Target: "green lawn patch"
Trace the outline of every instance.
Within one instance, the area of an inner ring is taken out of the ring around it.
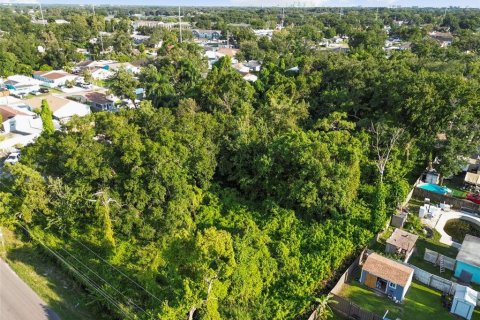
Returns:
[[[74,320],[93,319],[104,320],[111,318],[107,315],[103,314],[100,307],[89,298],[87,292],[80,286],[53,261],[43,253],[42,249],[30,242],[23,242],[10,231],[3,228],[6,247],[6,254],[1,255],[21,279],[31,287],[39,296],[46,303],[64,320]]]
[[[452,196],[463,199],[466,195],[467,193],[466,191],[462,189],[464,182],[464,174],[461,175],[453,178],[449,180],[445,180],[444,183],[445,186],[452,190]]]
[[[396,304],[385,296],[381,294],[377,293],[356,281],[350,284],[346,284],[341,293],[341,295],[362,308],[378,315],[383,316],[387,310],[389,311],[387,317],[391,319],[399,318],[405,320],[415,319],[416,320],[452,320],[457,318],[449,313],[449,311],[442,306],[441,299],[441,293],[437,291],[418,283],[413,282],[407,293],[405,300],[400,304]],[[480,320],[480,311],[476,309],[472,318],[474,320]]]

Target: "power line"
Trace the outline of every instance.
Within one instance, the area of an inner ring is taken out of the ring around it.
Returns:
[[[77,242],[96,256],[111,267],[117,271],[125,277],[131,282],[143,290],[158,301],[163,303],[163,301],[158,298],[154,295],[148,290],[130,277],[122,271],[104,259],[94,251],[77,239],[76,239],[72,237],[71,239]]]
[[[36,237],[34,235],[28,228],[24,226],[19,222],[16,223],[22,228],[29,234],[31,238],[39,243],[54,256],[60,261],[66,265],[73,273],[83,280],[86,285],[92,288],[103,297],[123,314],[127,319],[134,319],[131,315],[124,311],[119,302],[115,300],[112,296],[102,289],[86,276],[84,275],[71,264],[61,255],[57,252],[46,245],[43,241]]]
[[[148,313],[142,308],[133,302],[130,298],[126,296],[112,285],[107,281],[103,278],[97,273],[84,264],[83,262],[78,259],[72,254],[63,248],[60,249],[62,250],[72,257],[83,266],[93,274],[108,285],[114,290],[121,295],[131,304],[146,314]]]
[[[125,315],[129,318],[132,316],[129,315],[121,308],[119,303],[105,291],[98,286],[94,285],[96,284],[86,276],[82,274],[62,256],[57,252],[49,247],[42,241],[34,236],[32,232],[18,221],[17,220],[17,224],[25,230],[34,240],[38,242],[52,254],[58,259],[62,262],[71,270],[90,286],[103,296],[109,302],[113,304],[117,308]],[[78,240],[71,237],[71,238],[79,243],[93,253],[103,261],[113,268],[119,272],[128,279],[146,292],[160,302],[163,302],[155,296],[149,291],[145,288],[129,277],[124,273],[120,270],[109,263],[85,245]],[[128,303],[132,304],[136,307],[141,310],[146,314],[148,313],[145,310],[134,303],[131,299],[127,297],[112,285],[102,278],[96,273],[89,268],[79,260],[72,254],[65,249],[60,248],[84,266],[90,271],[100,278],[111,287],[122,295],[126,299]],[[12,191],[14,190],[8,190],[18,197],[20,197],[17,192]],[[0,184],[1,184],[8,189],[8,188],[0,179]],[[44,216],[46,215],[42,213]]]

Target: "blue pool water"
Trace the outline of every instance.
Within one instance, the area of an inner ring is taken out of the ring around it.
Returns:
[[[451,193],[452,191],[452,190],[446,187],[444,187],[434,184],[426,183],[424,184],[418,185],[418,188],[421,188],[427,190],[444,195],[444,194]]]

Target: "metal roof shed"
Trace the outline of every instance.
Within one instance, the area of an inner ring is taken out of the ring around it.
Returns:
[[[478,292],[468,287],[461,285],[457,285],[455,294],[450,312],[454,314],[462,317],[466,319],[470,320],[477,302],[478,296]]]

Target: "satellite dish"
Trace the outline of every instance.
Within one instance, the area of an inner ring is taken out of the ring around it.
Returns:
[[[45,48],[42,46],[38,46],[37,49],[39,53],[44,53],[45,52]]]

